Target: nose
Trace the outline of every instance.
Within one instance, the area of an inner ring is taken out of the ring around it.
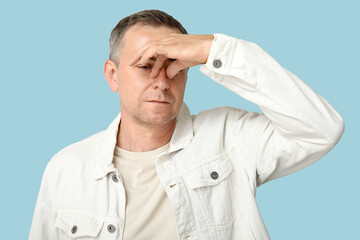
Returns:
[[[166,69],[164,66],[160,71],[157,77],[153,78],[153,88],[159,88],[161,90],[165,90],[169,89],[170,85],[169,84],[169,80],[166,73]]]

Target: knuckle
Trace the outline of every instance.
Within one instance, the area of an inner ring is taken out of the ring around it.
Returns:
[[[151,47],[151,48],[156,49],[161,45],[157,42],[154,42]]]

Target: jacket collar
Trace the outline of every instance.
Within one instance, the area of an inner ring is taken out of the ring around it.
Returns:
[[[95,158],[94,175],[95,180],[102,178],[108,174],[108,173],[116,171],[113,161],[114,150],[116,145],[119,125],[121,118],[121,111],[105,131],[104,135],[100,142],[98,151]],[[186,147],[191,141],[193,137],[193,129],[191,115],[188,106],[183,102],[181,107],[179,113],[176,118],[176,124],[174,132],[171,138],[170,143],[169,152],[173,152]]]

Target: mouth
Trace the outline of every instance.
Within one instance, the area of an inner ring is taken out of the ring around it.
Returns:
[[[152,100],[148,101],[148,102],[156,104],[169,104],[171,103],[167,101],[155,100]]]

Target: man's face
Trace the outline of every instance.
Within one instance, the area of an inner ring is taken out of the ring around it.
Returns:
[[[176,118],[182,104],[187,77],[187,69],[181,70],[173,79],[168,79],[165,69],[172,62],[169,59],[157,77],[150,78],[151,68],[154,64],[154,59],[150,60],[146,65],[137,63],[130,67],[129,60],[141,47],[145,43],[149,41],[160,40],[173,33],[180,33],[179,30],[163,26],[159,27],[136,25],[128,29],[123,38],[123,44],[121,54],[119,58],[119,65],[116,72],[122,117],[127,117],[132,121],[142,124],[165,124]]]

